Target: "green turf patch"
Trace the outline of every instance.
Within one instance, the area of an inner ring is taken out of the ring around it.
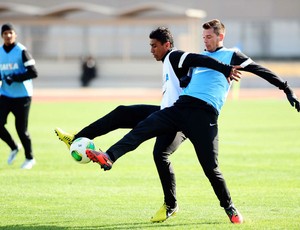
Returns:
[[[101,102],[43,103],[33,102],[30,117],[29,130],[32,137],[34,153],[37,163],[32,170],[24,171],[19,168],[24,159],[24,151],[20,152],[12,166],[6,165],[9,149],[3,142],[0,146],[2,157],[0,165],[0,229],[63,229],[210,229],[298,229],[300,221],[300,119],[300,114],[285,101],[261,101],[241,100],[243,101],[228,101],[223,110],[219,120],[219,132],[220,145],[219,162],[235,204],[245,218],[245,224],[238,226],[232,225],[221,208],[198,162],[193,148],[190,142],[186,141],[171,158],[177,177],[177,193],[180,210],[178,216],[158,225],[150,223],[149,219],[163,203],[162,191],[152,157],[153,140],[146,141],[137,149],[118,160],[111,171],[102,172],[97,164],[90,163],[83,165],[77,163],[73,160],[64,144],[57,139],[53,129],[57,126],[71,132],[75,132],[112,110],[118,104]],[[94,140],[96,146],[104,150],[124,135],[127,130],[118,130]],[[13,117],[10,115],[7,126],[16,139]]]

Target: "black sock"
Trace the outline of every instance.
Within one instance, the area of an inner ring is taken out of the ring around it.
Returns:
[[[116,160],[114,156],[111,152],[106,152],[106,153],[113,162]]]

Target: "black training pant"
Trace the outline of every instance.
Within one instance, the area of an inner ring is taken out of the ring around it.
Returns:
[[[121,105],[117,107],[109,113],[84,128],[75,135],[74,139],[81,137],[86,137],[90,139],[93,139],[99,136],[104,135],[114,130],[121,128],[134,128],[138,123],[146,118],[155,111],[159,111],[160,107],[155,105],[145,105],[141,104],[139,105],[135,105],[127,106]]]
[[[218,166],[218,125],[217,127],[218,114],[211,106],[201,100],[185,96],[181,96],[174,106],[158,111],[152,114],[146,119],[141,122],[118,142],[106,151],[117,159],[126,153],[135,149],[143,142],[153,137],[166,134],[170,135],[175,133],[178,131],[183,131],[187,138],[189,138],[195,149],[198,159],[220,202],[221,207],[227,208],[232,203],[231,198],[222,174]]]
[[[163,190],[165,203],[169,206],[174,207],[177,202],[176,195],[176,180],[174,171],[170,159],[169,161],[169,156],[173,153],[186,138],[182,132],[176,132],[178,133],[167,134],[159,136],[156,139],[153,155],[155,163],[160,179]]]
[[[160,106],[150,105],[146,105],[143,104],[139,105],[124,106],[122,105],[117,107],[112,111],[84,128],[76,134],[74,138],[85,137],[92,139],[110,132],[119,128],[133,128],[140,122],[145,119],[151,114],[156,111],[160,110]],[[164,195],[164,199],[167,205],[174,206],[176,202],[176,184],[175,175],[171,163],[168,158],[178,147],[185,139],[185,136],[180,132],[175,132],[170,134],[157,137],[155,144],[153,153],[154,159],[156,166],[161,182],[163,189]]]
[[[31,139],[27,129],[28,127],[28,120],[31,102],[31,97],[14,98],[10,98],[5,96],[0,96],[0,138],[13,150],[17,148],[17,145],[8,131],[5,127],[5,125],[7,122],[7,118],[10,112],[15,116],[15,125],[17,133],[23,146],[25,151],[25,155],[26,159],[33,159]]]

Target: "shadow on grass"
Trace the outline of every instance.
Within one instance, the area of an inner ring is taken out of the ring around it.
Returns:
[[[176,227],[184,229],[190,229],[197,226],[206,225],[210,225],[221,224],[221,222],[205,222],[183,223],[182,224],[176,223],[157,223],[141,222],[137,222],[135,223],[125,223],[113,224],[109,224],[94,226],[71,226],[67,227],[51,225],[11,225],[0,227],[1,230],[5,229],[10,230],[28,230],[32,229],[45,230],[64,230],[68,229],[81,230],[85,230],[104,229],[108,230],[117,229],[123,230],[130,229],[148,229],[165,228]]]

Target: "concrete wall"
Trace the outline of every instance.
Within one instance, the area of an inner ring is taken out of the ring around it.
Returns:
[[[93,88],[139,88],[137,87],[155,88],[160,89],[162,82],[162,63],[154,60],[151,59],[147,60],[133,60],[129,62],[117,60],[98,61],[99,77],[92,82],[90,87]],[[36,88],[80,88],[80,83],[79,79],[80,73],[80,61],[70,61],[60,62],[54,61],[36,60],[39,73],[39,77],[33,81]],[[263,62],[257,62],[270,69],[285,80],[287,80],[293,88],[300,88],[300,62],[271,62],[265,61]],[[243,73],[243,78],[241,82],[241,88],[275,88],[264,80],[248,73]]]
[[[162,83],[162,63],[151,60],[136,60],[132,61],[112,60],[98,61],[97,63],[98,71],[98,78],[91,82],[91,87],[138,87],[159,88]],[[72,60],[61,62],[54,61],[36,60],[37,64],[36,65],[40,76],[34,82],[35,86],[41,88],[55,88],[76,87],[80,87],[80,83],[79,78],[81,73],[80,62]]]

